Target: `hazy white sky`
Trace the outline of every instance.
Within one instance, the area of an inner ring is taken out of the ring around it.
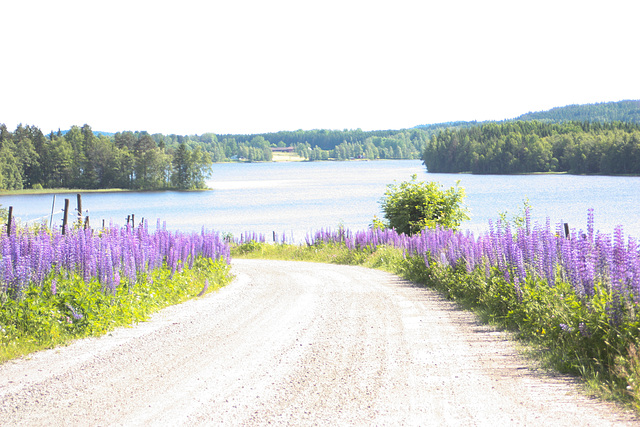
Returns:
[[[253,133],[302,129],[396,129],[443,121],[503,119],[562,105],[640,99],[638,56],[640,4],[639,0],[528,0],[422,0],[320,0],[136,1],[6,0],[1,7],[0,120],[12,130],[20,123],[38,126],[44,133],[87,123],[96,131],[144,130],[166,134]]]

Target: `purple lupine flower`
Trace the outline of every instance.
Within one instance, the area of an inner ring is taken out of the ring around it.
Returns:
[[[578,326],[580,333],[583,337],[587,337],[587,338],[591,336],[591,333],[585,323],[581,322],[580,322]]]
[[[203,296],[206,292],[209,286],[209,282],[208,279],[205,279],[205,283],[203,289],[196,295],[199,297]]]
[[[558,325],[559,326],[563,332],[572,333],[574,329],[566,324],[562,323]]]
[[[624,239],[624,235],[622,230],[622,226],[616,226],[614,232],[613,263],[610,269],[611,275],[611,281],[612,291],[620,293],[622,292],[625,281],[627,261]]]
[[[71,311],[73,319],[78,320],[82,319],[83,317],[82,313],[81,313],[74,308],[74,307],[69,304],[65,304],[67,308]]]
[[[595,209],[592,208],[588,209],[587,218],[587,226],[588,238],[590,242],[593,242],[594,232],[594,210]]]

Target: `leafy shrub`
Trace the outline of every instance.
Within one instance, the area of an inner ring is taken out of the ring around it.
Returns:
[[[415,173],[409,181],[389,185],[381,202],[383,212],[390,228],[394,229],[399,233],[413,235],[426,228],[433,229],[439,226],[444,228],[457,229],[463,220],[468,220],[467,210],[462,205],[465,195],[464,188],[456,186],[445,191],[437,182],[418,182]]]

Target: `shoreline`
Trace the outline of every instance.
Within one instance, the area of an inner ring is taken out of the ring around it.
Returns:
[[[140,189],[122,189],[118,188],[100,189],[70,189],[60,188],[52,189],[44,188],[42,189],[33,189],[11,190],[0,190],[0,197],[4,196],[27,195],[49,195],[66,194],[89,193],[123,193],[130,192],[135,193],[168,192],[191,192],[214,191],[210,188],[191,190],[165,189],[144,190]]]

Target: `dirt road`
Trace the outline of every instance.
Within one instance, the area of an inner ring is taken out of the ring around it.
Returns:
[[[104,337],[79,341],[68,347],[42,352],[27,359],[0,364],[0,425],[261,425],[270,423],[290,425],[484,425],[579,426],[637,425],[639,421],[607,404],[581,396],[572,381],[529,370],[503,335],[477,323],[474,318],[428,290],[418,288],[390,274],[364,268],[306,263],[235,260],[232,269],[237,278],[231,285],[204,298],[167,309],[149,321],[132,328],[120,329]]]

